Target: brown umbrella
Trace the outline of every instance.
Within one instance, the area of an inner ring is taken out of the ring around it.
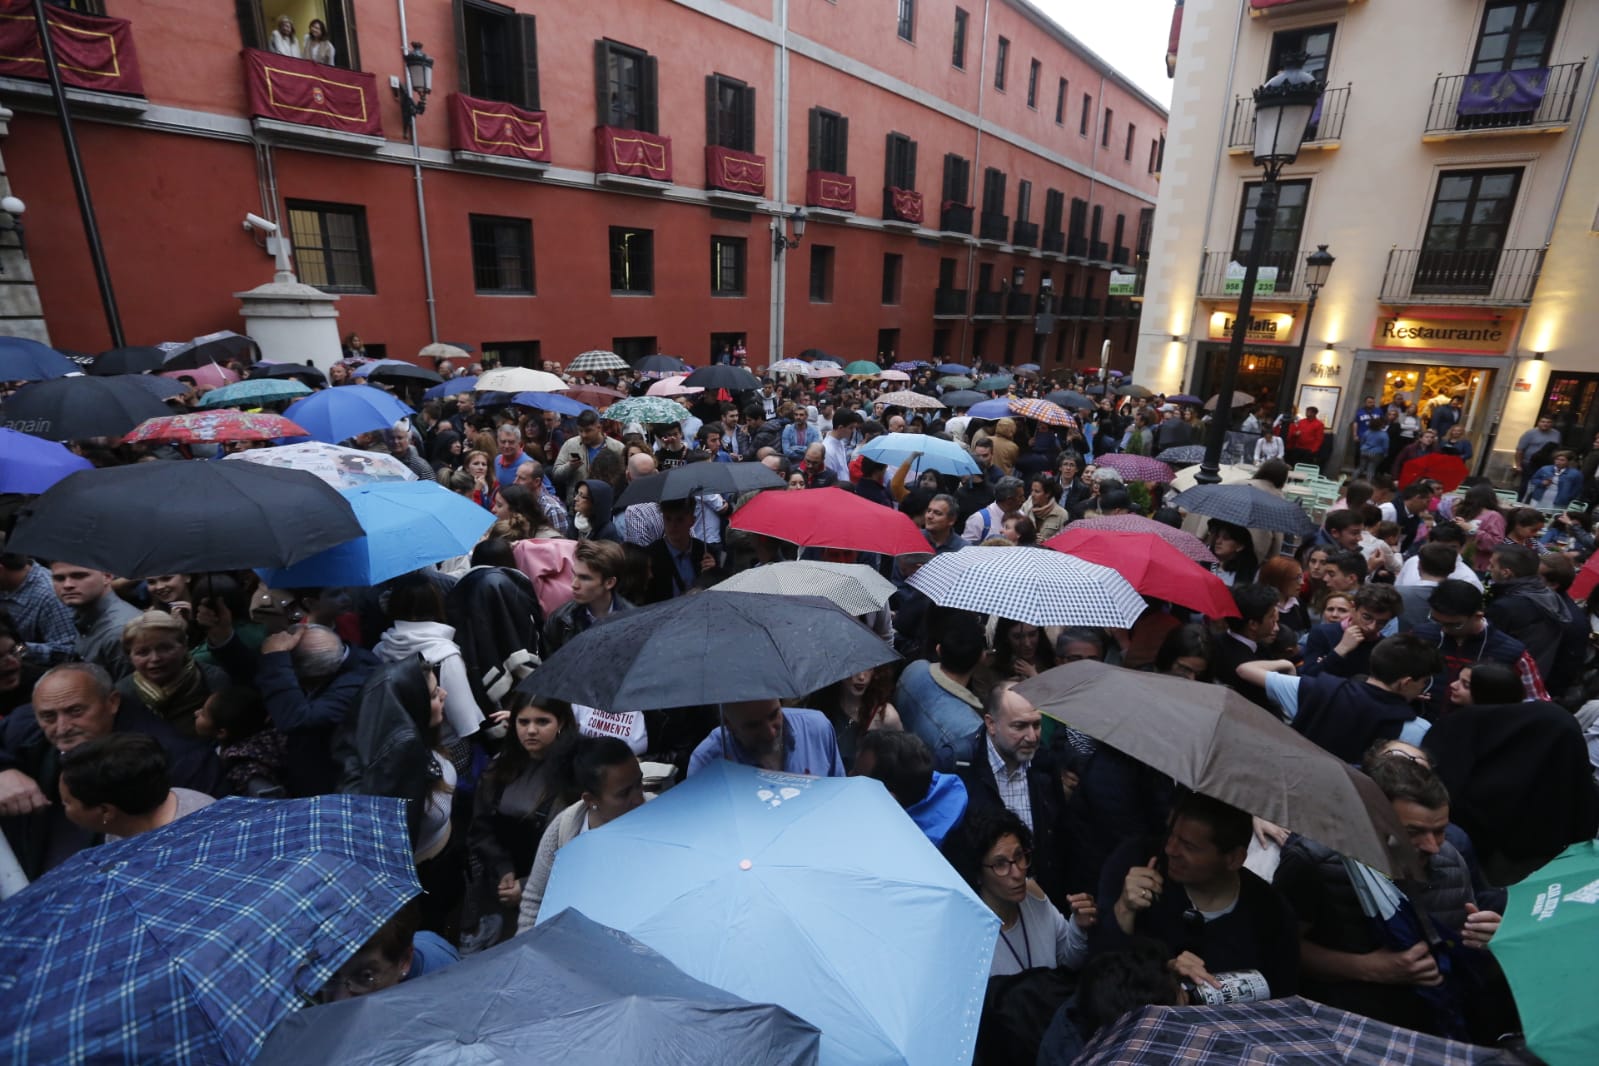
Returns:
[[[1392,876],[1420,876],[1420,861],[1385,796],[1371,780],[1241,696],[1221,686],[1083,661],[1059,666],[1016,686],[1014,691],[1048,715],[1172,777],[1178,783],[1298,833]]]
[[[1255,398],[1246,392],[1236,391],[1232,395],[1231,408],[1236,408],[1248,406],[1257,402]],[[1219,393],[1207,400],[1203,406],[1205,411],[1214,411],[1220,399]]]

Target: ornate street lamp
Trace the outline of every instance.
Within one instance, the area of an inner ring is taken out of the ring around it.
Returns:
[[[1306,257],[1303,276],[1308,295],[1306,310],[1300,333],[1300,340],[1285,366],[1279,392],[1278,407],[1279,415],[1285,416],[1294,404],[1299,376],[1319,293],[1326,282],[1335,261],[1326,244],[1318,245],[1316,251]]]
[[[425,111],[427,100],[432,90],[434,59],[426,53],[419,42],[412,42],[409,50],[403,57],[406,70],[406,91],[398,92],[402,111],[403,128],[408,136],[412,131],[415,117],[422,115]]]

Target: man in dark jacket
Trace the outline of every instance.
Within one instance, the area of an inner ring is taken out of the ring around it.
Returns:
[[[1276,638],[1279,621],[1278,607],[1279,593],[1274,587],[1260,584],[1240,584],[1232,588],[1232,596],[1239,616],[1226,619],[1228,631],[1216,640],[1216,654],[1212,669],[1216,680],[1231,687],[1240,694],[1263,708],[1269,706],[1264,692],[1259,686],[1242,679],[1237,670],[1244,663],[1263,659]]]
[[[1364,585],[1354,593],[1353,613],[1345,623],[1321,623],[1311,628],[1307,636],[1300,676],[1307,677],[1323,674],[1345,678],[1355,677],[1369,672],[1371,652],[1383,638],[1384,631],[1405,606],[1400,593],[1390,585]]]
[[[1531,653],[1543,678],[1548,679],[1554,671],[1568,620],[1562,598],[1539,579],[1539,555],[1532,549],[1521,545],[1506,543],[1494,549],[1490,566],[1492,581],[1492,598],[1485,611],[1488,622],[1522,643]]]
[[[1580,706],[1583,699],[1580,687],[1589,650],[1591,630],[1587,610],[1570,598],[1569,591],[1576,579],[1576,566],[1570,557],[1563,554],[1546,554],[1539,558],[1539,577],[1560,599],[1567,616],[1566,625],[1552,669],[1546,677],[1546,686],[1554,700],[1573,708]]]
[[[647,603],[658,603],[683,595],[715,576],[716,560],[703,541],[692,536],[695,517],[694,500],[663,500],[660,505],[665,534],[648,546],[650,577],[646,593]]]
[[[614,592],[625,563],[625,555],[620,545],[609,541],[582,541],[578,545],[575,552],[572,588],[573,598],[554,611],[545,625],[543,633],[544,654],[549,655],[599,620],[614,613],[631,609],[632,604]]]

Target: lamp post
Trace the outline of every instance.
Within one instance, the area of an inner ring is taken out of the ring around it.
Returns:
[[[408,50],[402,56],[406,71],[403,86],[393,88],[401,107],[403,128],[410,141],[413,157],[413,174],[416,196],[422,257],[425,296],[430,342],[436,344],[439,340],[435,294],[425,199],[422,161],[415,119],[424,113],[432,88],[434,59],[425,52],[421,43],[412,41]],[[404,24],[402,4],[401,29],[403,42]]]
[[[396,90],[400,98],[403,128],[408,136],[414,131],[414,118],[423,114],[432,90],[434,59],[426,53],[419,42],[411,42],[409,51],[404,54],[403,59],[406,70],[406,86],[404,91]]]
[[[1325,284],[1335,259],[1328,251],[1327,244],[1317,245],[1317,250],[1306,257],[1304,268],[1304,276],[1308,297],[1299,343],[1291,354],[1285,367],[1278,397],[1278,417],[1286,416],[1293,404],[1303,359],[1320,290]]]
[[[1323,86],[1318,80],[1303,70],[1304,54],[1285,56],[1285,68],[1254,92],[1255,110],[1254,162],[1263,168],[1263,177],[1229,351],[1224,362],[1217,407],[1206,437],[1205,454],[1195,480],[1202,484],[1218,484],[1220,459],[1230,421],[1230,405],[1252,315],[1253,297],[1261,260],[1268,243],[1278,201],[1278,182],[1283,168],[1295,161]]]
[[[774,243],[774,260],[781,259],[786,250],[795,250],[801,242],[807,226],[807,213],[803,207],[796,206],[787,217],[792,228],[794,237],[790,238],[785,235],[783,216],[779,216],[773,219],[771,230]]]

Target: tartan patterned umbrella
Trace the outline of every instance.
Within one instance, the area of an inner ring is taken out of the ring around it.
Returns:
[[[993,615],[1038,626],[1065,625],[1131,627],[1147,606],[1131,584],[1112,569],[1039,547],[972,547],[935,556],[912,576],[909,583],[941,606]]]
[[[1160,460],[1140,455],[1128,453],[1113,453],[1097,457],[1096,462],[1099,466],[1116,470],[1125,480],[1155,483],[1167,483],[1173,479],[1174,473],[1170,466]]]
[[[606,350],[590,350],[577,355],[568,366],[569,372],[593,372],[630,369],[628,363],[613,352]]]
[[[216,411],[201,412],[152,418],[142,423],[123,438],[125,443],[153,442],[192,443],[238,441],[259,441],[308,435],[306,430],[288,419],[278,415],[261,413],[254,414],[224,409]]]
[[[646,425],[655,424],[678,423],[689,417],[689,412],[680,404],[662,397],[632,397],[615,402],[601,412],[602,418],[624,423],[635,422]]]
[[[1205,564],[1217,562],[1216,558],[1199,538],[1182,530],[1146,517],[1131,514],[1111,516],[1086,516],[1080,521],[1085,529],[1105,529],[1119,532],[1140,533],[1151,533],[1160,537],[1194,561]],[[1058,537],[1046,542],[1046,546],[1051,545]]]
[[[1313,534],[1317,527],[1297,501],[1278,496],[1247,484],[1217,484],[1213,485],[1198,485],[1181,493],[1171,502],[1188,512],[1235,523],[1246,528],[1280,532],[1302,536]]]
[[[914,409],[937,410],[946,406],[934,397],[908,390],[900,390],[879,395],[873,403],[878,406],[896,406]]]
[[[1027,398],[1009,400],[1009,409],[1011,413],[1050,425],[1071,428],[1075,428],[1077,422],[1068,412],[1061,407],[1046,400]]]
[[[104,1062],[247,1063],[254,1060],[272,1026],[308,1001],[404,903],[420,893],[401,800],[342,794],[302,800],[225,799],[159,830],[82,851],[9,900],[0,911],[0,992],[8,1006],[0,1053],[7,1060],[66,1063]]]

